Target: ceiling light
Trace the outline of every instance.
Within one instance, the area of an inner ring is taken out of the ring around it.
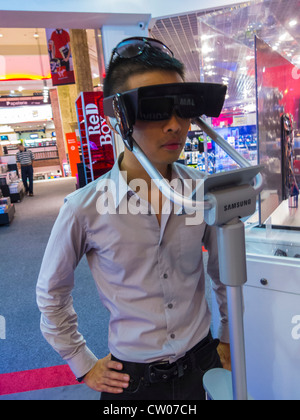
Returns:
[[[1,34],[0,32],[0,38],[4,37],[3,36],[2,32]]]
[[[280,43],[282,41],[286,41],[288,40],[290,36],[289,33],[285,32],[287,33],[283,33],[279,38]]]
[[[214,49],[210,47],[209,46],[208,44],[204,44],[202,47],[202,52],[203,54],[207,54],[214,51]]]
[[[296,26],[298,22],[296,21],[298,20],[292,20],[289,22],[289,26],[292,27]]]
[[[36,32],[34,35],[34,38],[39,38],[39,36]]]
[[[251,104],[246,104],[244,107],[244,111],[250,113],[255,112],[256,110],[256,104],[254,103],[249,103]]]
[[[205,41],[213,37],[213,35],[209,35],[205,34],[201,36],[201,40],[204,41]]]

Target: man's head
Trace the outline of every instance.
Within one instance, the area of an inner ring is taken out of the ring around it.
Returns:
[[[173,57],[173,53],[166,47],[168,53],[146,44],[139,54],[132,57],[125,58],[113,52],[111,60],[104,83],[104,97],[108,97],[112,95],[145,86],[150,86],[162,84],[184,83],[184,65],[179,61]],[[174,114],[169,120],[159,121],[136,121],[133,128],[133,136],[135,140],[155,166],[163,173],[167,165],[177,160],[184,146],[188,130],[190,123],[190,119],[183,119],[178,117]],[[124,161],[135,160],[132,155],[126,148],[125,153]],[[120,51],[126,55],[130,55],[131,51]]]
[[[23,143],[22,145],[21,143],[17,145],[19,151],[21,151],[21,152],[25,150],[25,146],[24,148]]]
[[[184,81],[184,65],[179,61],[173,57],[173,53],[166,47],[158,41],[150,39],[148,44],[147,42],[148,38],[144,38],[146,42],[139,41],[138,37],[136,42],[142,45],[138,46],[140,54],[136,55],[135,45],[133,45],[135,38],[131,38],[133,40],[128,42],[125,40],[120,43],[120,49],[118,46],[114,49],[104,82],[104,97],[106,97],[129,90],[128,80],[131,76],[143,74],[149,72],[155,71],[176,72]],[[155,43],[157,43],[158,48],[155,47]],[[152,41],[153,46],[149,45]],[[162,46],[160,50],[160,45]]]

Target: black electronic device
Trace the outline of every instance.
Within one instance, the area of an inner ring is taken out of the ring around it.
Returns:
[[[132,139],[131,137],[136,120],[149,121],[161,121],[170,119],[174,112],[181,118],[188,119],[192,119],[200,116],[204,114],[209,117],[218,117],[224,104],[227,88],[225,85],[204,83],[174,83],[169,84],[146,86],[138,88],[111,96],[104,99],[103,103],[105,115],[116,120],[115,123],[111,121],[113,126],[119,133],[122,137],[126,146],[132,151]]]
[[[113,108],[113,116],[116,118],[117,122],[116,126],[114,128],[118,131],[122,138],[126,146],[131,151],[133,147],[133,142],[131,136],[133,132],[133,125],[128,115],[128,111],[123,94],[117,93],[113,98],[112,104]]]

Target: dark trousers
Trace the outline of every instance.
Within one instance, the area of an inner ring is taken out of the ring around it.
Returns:
[[[203,377],[206,371],[214,368],[218,368],[222,367],[216,348],[218,344],[218,340],[213,340],[210,333],[205,339],[187,353],[187,355],[173,364],[167,366],[167,373],[169,368],[171,371],[175,366],[188,366],[188,369],[181,374],[166,380],[162,379],[164,378],[163,370],[161,376],[162,380],[151,384],[151,373],[155,368],[159,373],[159,365],[146,364],[127,362],[121,361],[113,356],[112,359],[119,361],[123,364],[123,372],[130,375],[130,386],[120,394],[102,393],[101,400],[171,400],[179,401],[182,400],[205,400],[205,391],[203,387]],[[162,369],[166,369],[163,364]]]
[[[28,165],[30,166],[21,166],[21,169],[22,179],[26,192],[33,193],[33,169],[32,165]],[[28,187],[27,178],[29,181],[29,185]]]

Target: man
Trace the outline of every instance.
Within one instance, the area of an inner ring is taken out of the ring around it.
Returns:
[[[17,146],[19,151],[18,151],[16,155],[16,159],[17,163],[19,163],[21,167],[21,173],[22,179],[25,189],[26,195],[33,196],[33,167],[34,155],[32,151],[31,150],[27,150],[23,145],[24,144],[18,144]],[[29,184],[28,186],[27,180],[28,178]]]
[[[101,399],[151,400],[188,400],[205,398],[202,380],[204,371],[221,365],[216,348],[218,341],[212,339],[209,329],[211,319],[205,296],[205,280],[202,253],[203,242],[209,252],[208,271],[212,278],[220,309],[221,319],[220,338],[223,343],[221,347],[226,363],[231,359],[229,354],[226,291],[219,279],[216,231],[202,223],[192,227],[186,222],[187,215],[178,215],[172,211],[172,205],[154,188],[148,175],[129,149],[125,149],[111,171],[85,188],[70,195],[62,208],[51,235],[42,266],[37,287],[38,304],[42,313],[41,328],[45,337],[67,362],[79,380],[84,380],[87,386],[102,393]],[[104,97],[139,87],[184,82],[184,69],[182,64],[174,58],[170,50],[158,41],[144,39],[138,47],[134,41],[117,46],[113,53],[105,81]],[[73,308],[71,294],[74,283],[74,269],[85,253],[103,303],[110,312],[109,335],[109,355],[99,360],[91,352],[77,329],[77,318]],[[180,118],[174,113],[169,119],[160,121],[135,121],[133,137],[157,169],[169,180],[196,177],[195,172],[181,165],[175,164],[184,146],[191,119]],[[110,202],[110,212],[103,209],[103,194]],[[142,191],[133,187],[143,181],[147,188]],[[111,199],[108,186],[113,190]]]

